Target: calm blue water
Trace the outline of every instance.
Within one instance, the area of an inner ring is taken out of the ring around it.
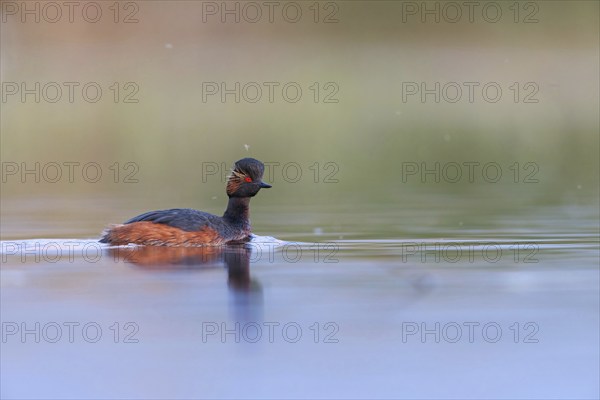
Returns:
[[[214,249],[109,248],[87,239],[38,239],[2,241],[1,297],[2,325],[2,398],[597,398],[599,369],[599,244],[595,208],[580,207],[576,209],[541,209],[522,218],[507,218],[492,228],[447,229],[436,237],[411,224],[412,237],[390,236],[392,222],[382,225],[380,237],[356,227],[347,232],[331,232],[328,228],[298,224],[298,242],[257,235],[249,246]],[[275,223],[260,228],[288,240],[294,235]]]

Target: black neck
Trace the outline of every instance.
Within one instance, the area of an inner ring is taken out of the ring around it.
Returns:
[[[224,219],[232,223],[236,223],[249,224],[249,207],[250,197],[230,197],[227,208],[223,216]]]

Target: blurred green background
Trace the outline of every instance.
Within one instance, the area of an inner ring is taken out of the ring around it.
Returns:
[[[240,22],[230,15],[222,23],[219,7],[236,8],[235,2],[155,1],[120,2],[116,24],[113,2],[101,2],[102,16],[97,23],[86,22],[79,7],[69,23],[66,7],[60,20],[54,23],[43,20],[54,16],[54,10],[40,8],[40,23],[23,14],[22,3],[2,1],[1,38],[1,157],[3,166],[55,162],[99,163],[104,176],[96,183],[85,182],[77,167],[72,184],[65,176],[56,183],[34,182],[34,176],[4,175],[1,190],[3,238],[49,235],[95,235],[107,222],[117,222],[148,209],[190,207],[221,213],[226,203],[222,178],[203,175],[203,165],[227,163],[248,156],[272,163],[298,163],[303,176],[295,183],[277,167],[271,179],[274,188],[253,200],[253,222],[267,221],[267,213],[297,213],[297,217],[347,206],[367,222],[373,210],[402,208],[405,203],[443,210],[450,202],[466,204],[474,213],[551,204],[592,204],[598,200],[599,164],[599,52],[598,1],[494,2],[502,14],[497,23],[487,22],[478,6],[470,23],[464,7],[461,20],[452,24],[451,8],[444,13],[444,3],[427,2],[427,7],[440,7],[440,22],[408,13],[407,2],[379,1],[296,2],[303,14],[297,23],[288,22],[280,12],[287,3],[280,2],[270,23],[264,6],[262,18],[254,23],[244,20],[246,3],[240,3]],[[464,163],[499,163],[504,177],[497,183],[486,182],[477,168],[473,184],[464,177],[457,183],[429,179],[423,184],[417,174],[402,181],[403,163]],[[409,96],[403,101],[403,84],[407,82],[426,83],[428,88],[453,82],[478,82],[473,103],[468,101],[466,87],[459,102]],[[228,88],[256,81],[264,89],[261,100],[253,103],[228,95],[223,103],[218,95],[202,97],[205,82],[226,82]],[[24,81],[29,89],[55,81],[63,88],[62,98],[55,103],[6,93]],[[302,97],[295,104],[282,98],[281,87],[291,81],[302,87]],[[94,103],[83,100],[81,88],[91,81],[102,87],[102,97]],[[503,91],[499,102],[484,101],[480,87],[494,81]],[[524,183],[526,163],[535,163],[537,183]],[[135,163],[135,183],[124,183],[128,163]],[[263,82],[278,82],[271,103]],[[64,82],[78,82],[71,104]],[[523,102],[534,87],[536,103]],[[511,167],[517,162],[520,173],[516,184]],[[123,102],[135,88],[136,103]],[[512,86],[516,81],[520,90],[516,103]],[[323,182],[334,169],[336,182]],[[335,88],[334,103],[323,101]],[[214,5],[219,8],[216,15],[205,12]],[[121,173],[115,182],[113,164]],[[123,23],[127,15],[138,22]],[[115,103],[115,83],[120,91]],[[315,101],[315,82],[320,90]]]

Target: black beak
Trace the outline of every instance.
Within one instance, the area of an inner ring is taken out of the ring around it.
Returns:
[[[272,186],[262,181],[261,181],[259,185],[260,188],[271,188]]]

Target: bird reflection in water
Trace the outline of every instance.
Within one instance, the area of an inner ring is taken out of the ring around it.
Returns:
[[[260,322],[262,318],[263,299],[262,288],[259,282],[252,278],[250,274],[250,263],[253,247],[246,243],[240,243],[223,246],[187,247],[130,246],[110,248],[109,252],[113,259],[127,262],[147,271],[200,271],[219,267],[222,263],[227,270],[228,276],[227,282],[231,296],[234,318],[238,322]]]

